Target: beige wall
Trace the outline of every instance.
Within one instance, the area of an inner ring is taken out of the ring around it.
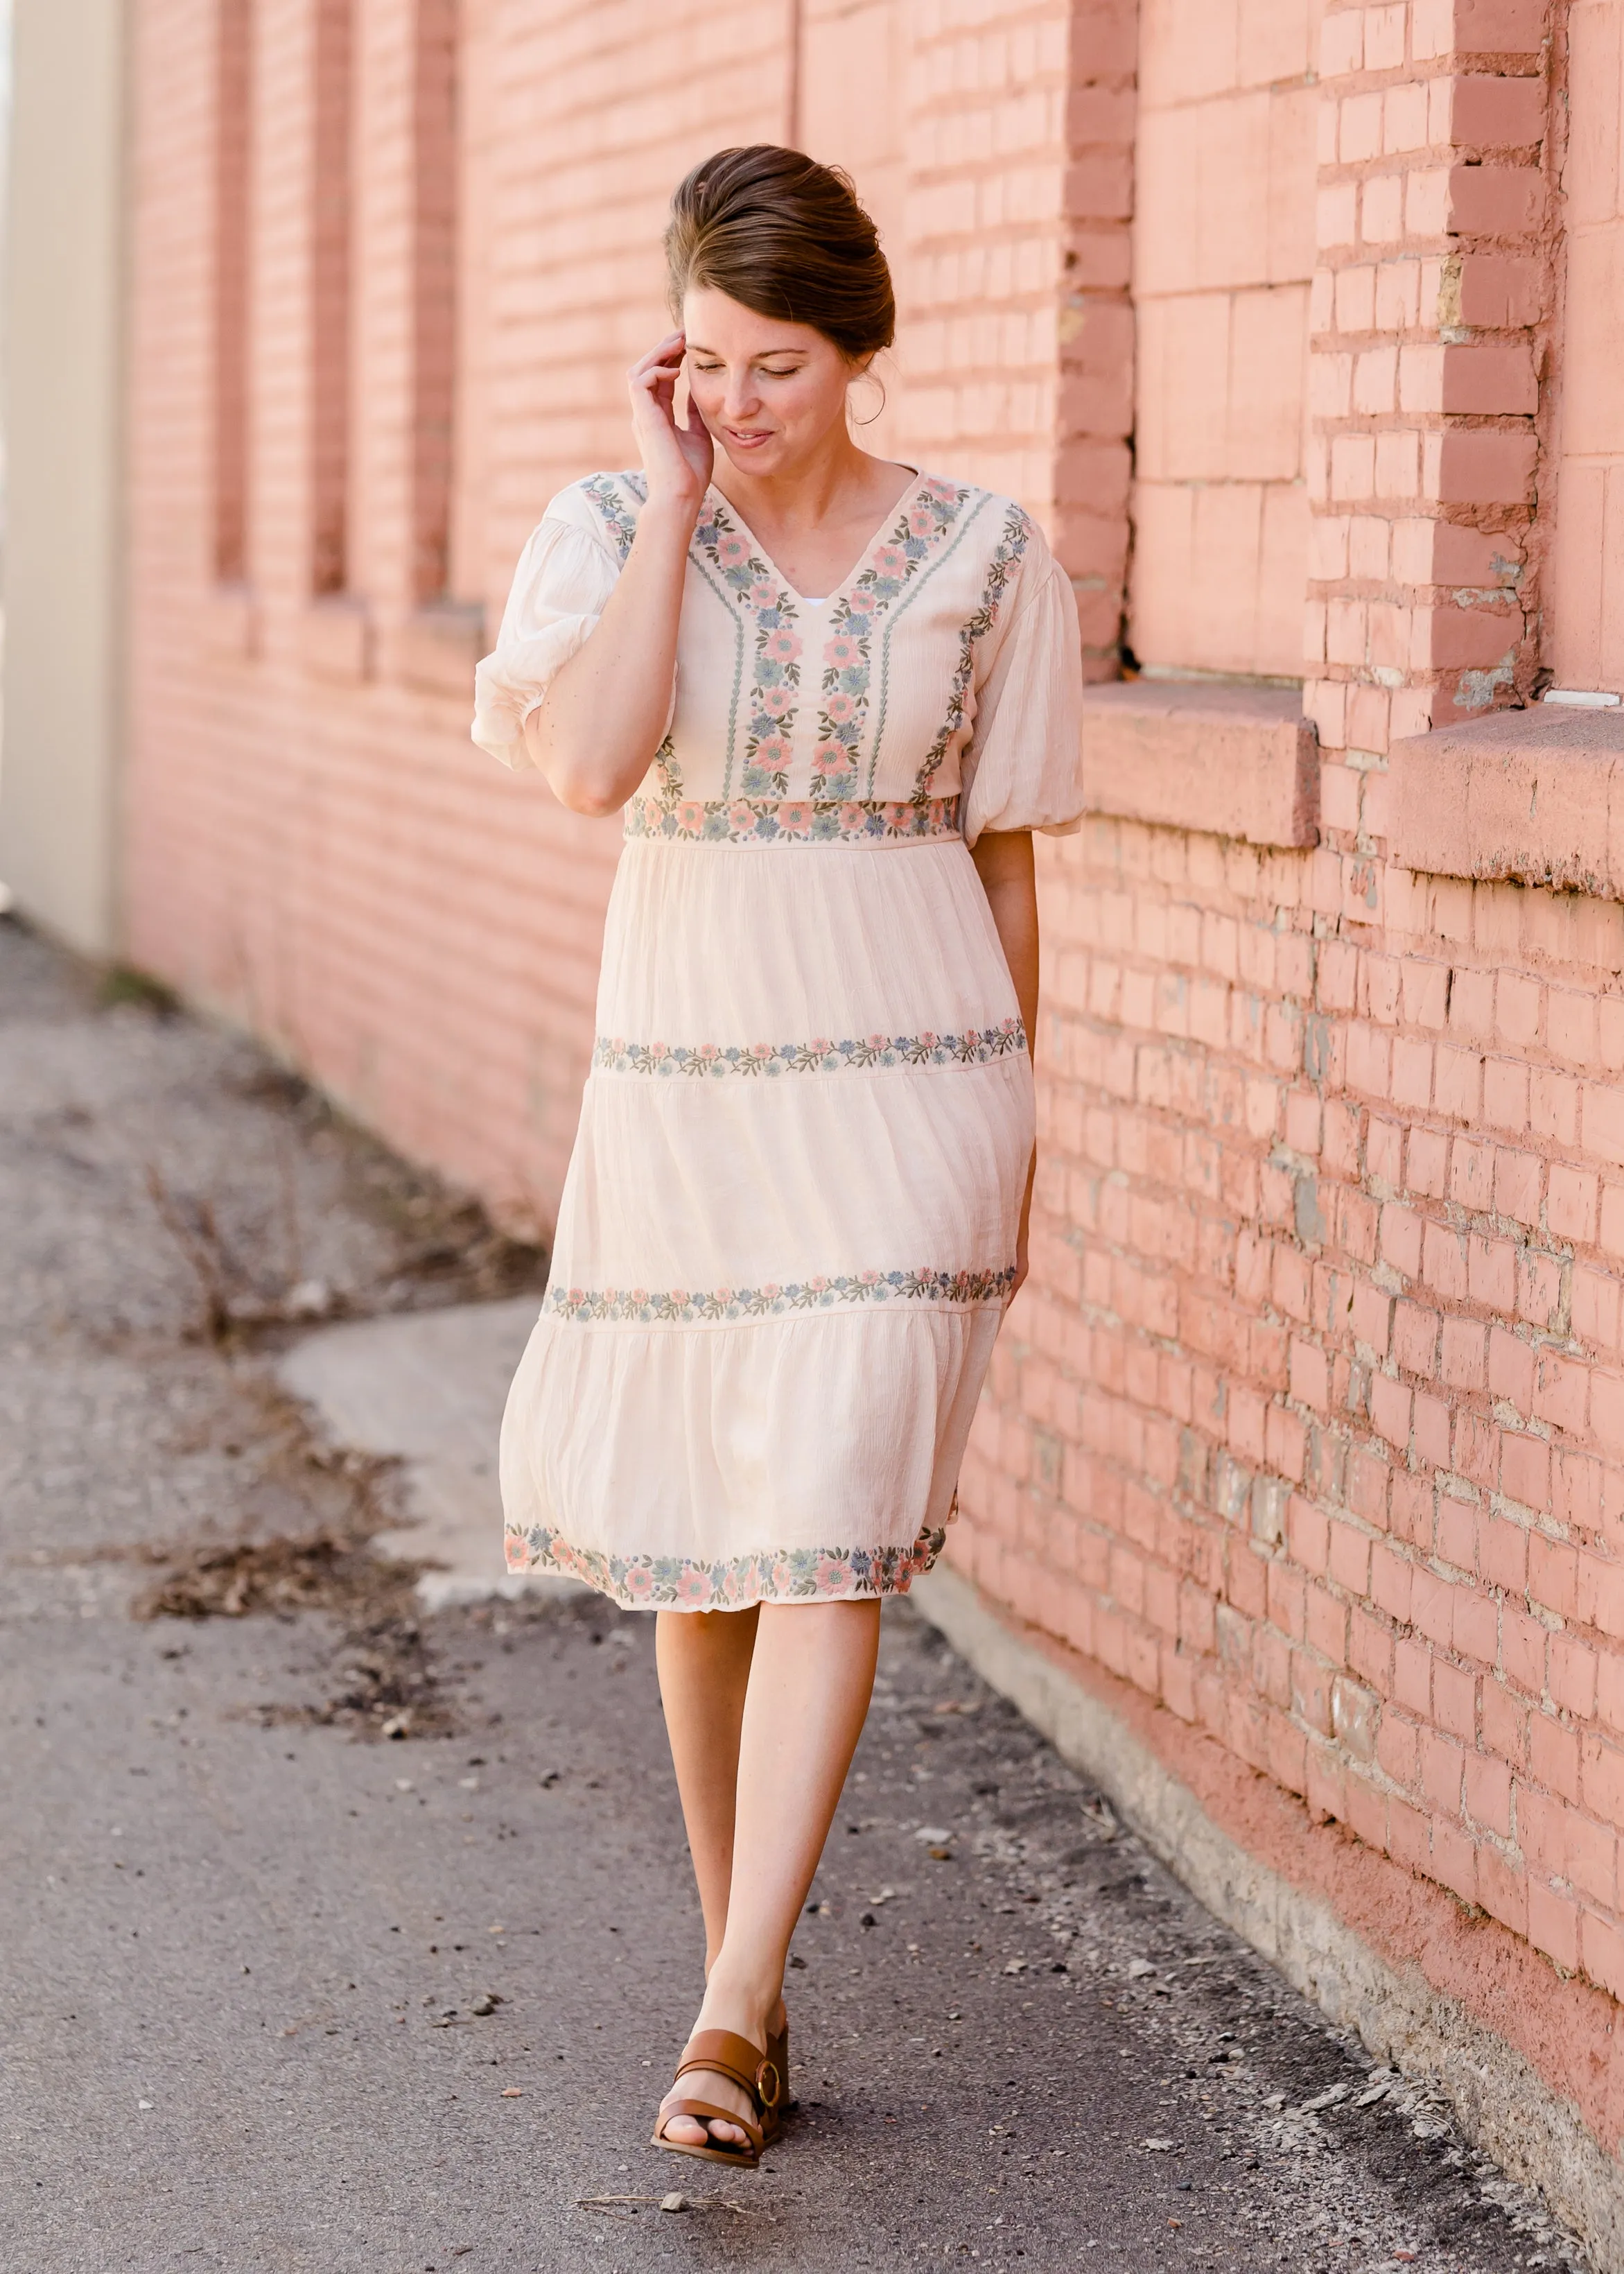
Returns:
[[[1238,674],[1300,675],[1309,512],[1302,464],[1309,282],[1314,262],[1314,92],[1309,76],[1317,39],[1320,0],[1143,0],[1133,261],[1138,329],[1136,472],[1130,642],[1141,664]]]
[[[0,764],[0,874],[29,915],[86,953],[109,953],[117,936],[115,838],[120,708],[120,387],[124,112],[123,0],[16,0],[4,416],[8,448],[4,764]]]
[[[1621,161],[1621,111],[1624,108],[1624,0],[1575,0],[1570,13],[1570,138],[1563,182],[1568,235],[1565,326],[1562,342],[1557,509],[1553,546],[1549,661],[1563,688],[1624,689],[1624,164]]]

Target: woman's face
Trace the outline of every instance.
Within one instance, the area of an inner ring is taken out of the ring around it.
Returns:
[[[847,388],[857,370],[831,342],[809,326],[762,317],[715,289],[697,289],[686,295],[683,305],[687,373],[693,403],[713,440],[740,471],[767,477],[791,472],[809,459],[835,427],[845,427]]]

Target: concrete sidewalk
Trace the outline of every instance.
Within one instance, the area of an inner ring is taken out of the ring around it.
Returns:
[[[420,1559],[426,1566],[417,1584],[418,1598],[429,1610],[500,1595],[511,1600],[588,1592],[569,1580],[545,1576],[508,1577],[503,1567],[497,1448],[506,1391],[539,1309],[535,1295],[339,1323],[300,1337],[276,1369],[283,1389],[308,1407],[317,1431],[330,1443],[402,1463],[404,1525],[377,1535],[380,1550]]]
[[[137,1006],[102,1010],[75,969],[0,923],[0,1522],[5,1936],[0,1939],[0,2264],[39,2274],[281,2274],[751,2266],[817,2274],[949,2263],[1005,2270],[1421,2269],[1455,2274],[1585,2264],[1530,2198],[1462,2145],[1444,2111],[1341,2040],[1140,1850],[1100,1800],[904,1606],[888,1615],[877,1703],[796,1950],[790,1997],[801,2116],[756,2176],[662,2157],[646,2146],[654,2106],[697,2001],[701,1945],[654,1686],[651,1625],[583,1595],[468,1596],[495,1572],[490,1421],[536,1292],[475,1306],[500,1286],[420,1263],[453,1204],[347,1133],[237,1042]],[[433,1610],[377,1543],[439,1555]],[[346,1320],[312,1331],[278,1323],[312,1284]],[[211,1332],[211,1278],[245,1322]]]

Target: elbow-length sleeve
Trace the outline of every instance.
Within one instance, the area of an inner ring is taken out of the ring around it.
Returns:
[[[972,846],[983,832],[1040,831],[1049,834],[1069,834],[1079,827],[1083,809],[1080,745],[1082,680],[1079,627],[1072,587],[1038,531],[1033,530],[1011,614],[981,684],[977,689],[974,727],[964,760],[964,832]]]
[[[526,766],[530,761],[523,733],[525,719],[539,706],[558,671],[575,655],[595,628],[619,576],[617,561],[606,547],[565,515],[563,499],[555,501],[527,543],[518,565],[493,652],[476,665],[474,743],[510,767]]]

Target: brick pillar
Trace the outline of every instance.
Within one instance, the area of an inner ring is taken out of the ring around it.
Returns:
[[[245,583],[248,550],[245,507],[249,441],[249,334],[248,275],[251,253],[249,184],[252,87],[250,65],[252,26],[249,0],[220,0],[214,20],[212,290],[213,293],[212,477],[213,569],[218,582],[237,586]]]
[[[317,0],[313,19],[314,61],[311,264],[311,350],[312,487],[310,591],[320,597],[342,593],[349,587],[349,476],[352,425],[351,192],[353,170],[352,87],[353,0]]]
[[[1387,834],[1384,757],[1393,738],[1528,697],[1538,666],[1538,553],[1530,545],[1540,441],[1538,372],[1553,290],[1553,200],[1549,192],[1552,0],[1411,0],[1375,6],[1330,4],[1322,27],[1318,253],[1312,302],[1310,486],[1313,505],[1304,698],[1326,752],[1321,820],[1330,842],[1352,851]]]
[[[1079,0],[1071,9],[1065,126],[1064,238],[1058,341],[1060,379],[1057,407],[1055,538],[1058,556],[1071,575],[1078,599],[1086,676],[1105,681],[1118,677],[1129,538],[1130,439],[1133,423],[1134,317],[1130,295],[1139,0]]]
[[[1129,439],[1132,420],[1132,321],[1129,294],[1137,0],[976,0],[967,7],[921,6],[911,18],[906,255],[899,274],[901,358],[908,383],[901,418],[906,444],[931,461],[1015,496],[1041,516],[1077,587],[1089,675],[1116,677],[1128,535]]]
[[[387,651],[391,632],[416,605],[417,569],[415,513],[418,444],[414,431],[417,354],[415,271],[420,188],[416,176],[417,101],[417,10],[394,0],[357,0],[356,124],[357,169],[354,249],[355,385],[366,413],[357,420],[351,476],[353,583],[365,596]]]
[[[456,0],[415,0],[412,315],[412,599],[419,604],[439,601],[448,590],[457,364],[458,131],[459,21]]]
[[[314,455],[308,374],[312,366],[313,150],[317,70],[314,0],[261,0],[250,12],[252,42],[248,68],[252,96],[248,200],[251,225],[249,279],[250,397],[246,574],[262,605],[264,651],[280,658],[297,646],[309,596],[313,513],[311,478]]]

